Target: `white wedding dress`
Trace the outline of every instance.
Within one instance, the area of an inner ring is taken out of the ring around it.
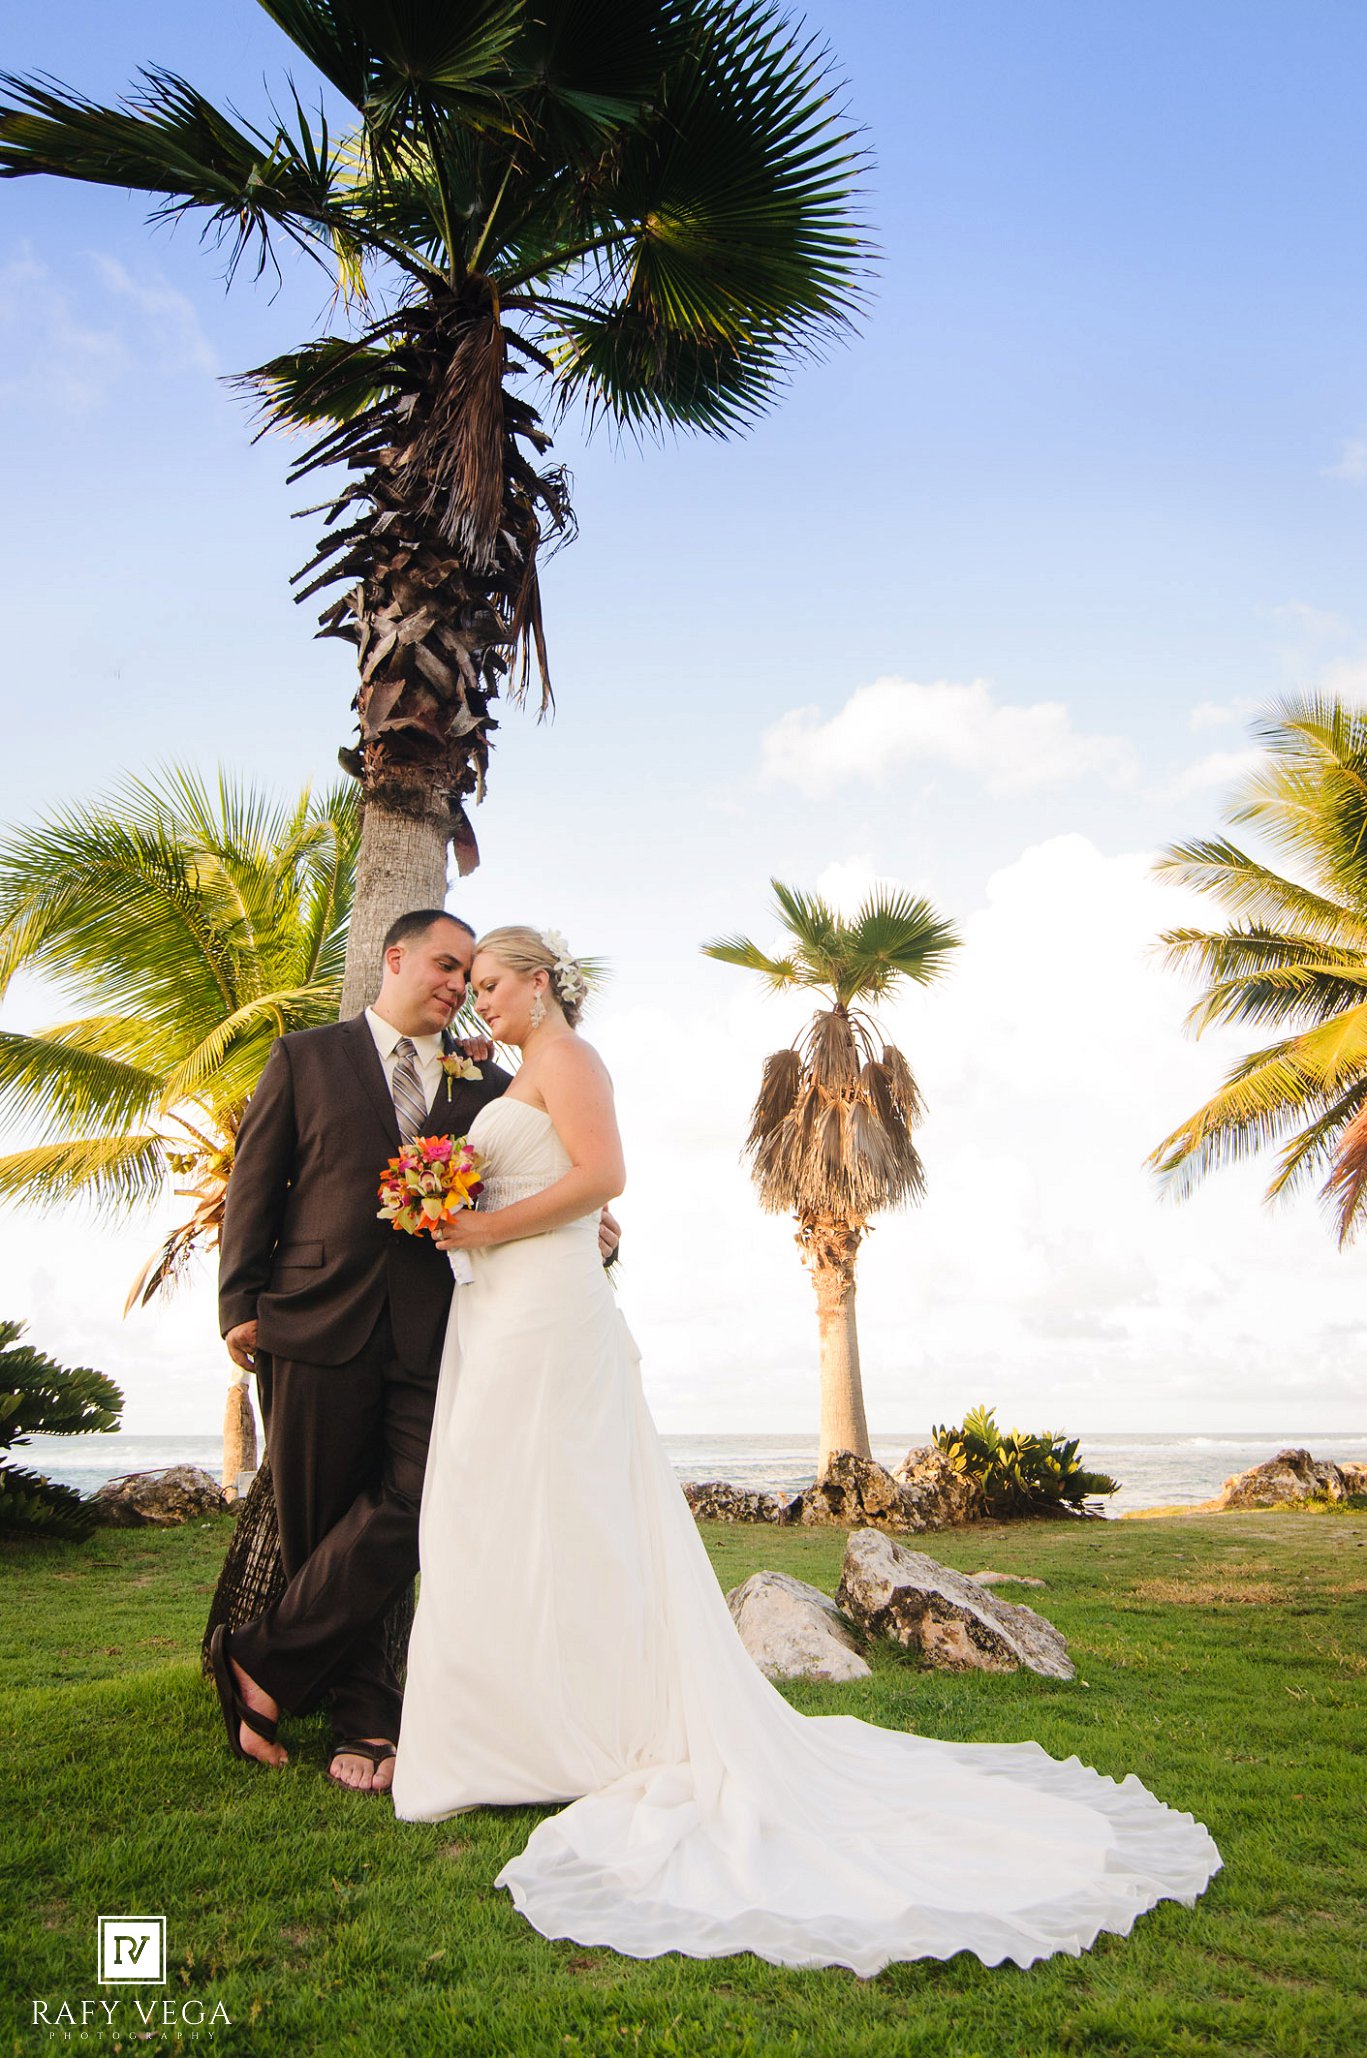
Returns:
[[[804,1718],[766,1681],[745,1652],[643,1400],[637,1353],[597,1256],[595,1219],[474,1254],[475,1283],[455,1289],[421,1511],[421,1577],[393,1791],[399,1817],[430,1822],[482,1804],[572,1803],[539,1824],[497,1880],[540,1933],[643,1958],[671,1951],[706,1958],[745,1951],[794,1968],[838,1964],[871,1976],[891,1961],[972,1952],[988,1964],[1083,1951],[1102,1930],[1123,1933],[1161,1898],[1194,1902],[1221,1863],[1205,1827],[1160,1803],[1132,1774],[1118,1783],[1033,1745],[955,1744],[884,1730],[847,1717]],[[558,1179],[570,1162],[545,1112],[506,1096],[481,1110],[471,1134],[490,1162],[488,1205],[505,1205]]]

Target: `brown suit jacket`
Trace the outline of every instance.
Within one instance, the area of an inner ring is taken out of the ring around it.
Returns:
[[[377,1218],[379,1182],[385,1163],[400,1147],[397,1120],[387,1079],[367,1020],[363,1013],[350,1020],[277,1038],[238,1133],[221,1234],[219,1305],[221,1333],[256,1318],[259,1347],[268,1353],[323,1365],[341,1364],[361,1351],[387,1304],[397,1356],[411,1370],[435,1374],[453,1287],[449,1261],[428,1239],[397,1232]],[[442,1079],[424,1134],[462,1136],[482,1106],[506,1091],[511,1075],[488,1062],[475,1082]]]

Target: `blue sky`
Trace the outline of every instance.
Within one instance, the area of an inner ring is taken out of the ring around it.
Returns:
[[[1310,1207],[1268,1218],[1242,1175],[1179,1212],[1156,1201],[1142,1155],[1216,1080],[1230,1050],[1181,1041],[1184,996],[1154,965],[1149,946],[1176,906],[1148,877],[1149,855],[1172,837],[1212,828],[1258,703],[1309,683],[1366,695],[1367,398],[1360,99],[1367,17],[1352,3],[873,5],[834,0],[808,17],[830,40],[876,160],[868,201],[882,255],[867,321],[746,440],[620,451],[564,422],[556,448],[574,471],[581,537],[546,574],[558,717],[550,726],[508,711],[478,829],[486,864],[459,896],[472,918],[551,921],[616,968],[596,1029],[618,1075],[633,1167],[631,1310],[670,1427],[797,1427],[812,1418],[813,1324],[784,1226],[758,1219],[735,1156],[760,1057],[794,1025],[695,948],[717,931],[765,930],[769,874],[851,895],[876,876],[928,891],[971,935],[953,979],[894,1018],[931,1098],[927,1207],[883,1226],[864,1261],[865,1345],[872,1415],[912,1429],[986,1396],[1008,1412],[1098,1426],[1354,1425],[1361,1255],[1338,1257]],[[345,647],[316,643],[287,589],[316,525],[292,520],[284,443],[250,444],[245,406],[221,380],[317,329],[329,297],[321,274],[289,264],[280,290],[233,288],[190,227],[149,232],[136,198],[30,180],[0,186],[0,424],[9,461],[9,751],[0,767],[0,818],[13,821],[161,758],[228,763],[283,786],[331,777],[351,690]],[[63,1221],[103,1282],[73,1307],[32,1224],[13,1227],[0,1266],[6,1307],[125,1380],[141,1427],[215,1420],[220,1389],[207,1290],[135,1332],[116,1313],[148,1232],[104,1233]],[[204,11],[131,1],[27,11],[7,32],[6,68],[47,71],[105,98],[154,60],[259,117],[289,58],[283,38],[248,0]],[[40,1020],[45,997],[16,989],[3,1020]]]

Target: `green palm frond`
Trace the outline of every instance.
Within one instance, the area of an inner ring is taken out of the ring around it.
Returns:
[[[79,1201],[91,1203],[100,1213],[117,1216],[130,1208],[150,1205],[163,1197],[169,1174],[161,1138],[149,1132],[128,1135],[97,1135],[35,1146],[0,1156],[0,1199],[53,1208]]]
[[[1325,694],[1307,694],[1276,703],[1260,715],[1253,731],[1266,752],[1229,803],[1230,822],[1249,824],[1301,868],[1301,877],[1285,877],[1223,836],[1172,845],[1155,867],[1160,875],[1209,894],[1236,918],[1224,930],[1174,929],[1160,939],[1168,966],[1198,977],[1204,987],[1187,1020],[1197,1035],[1214,1025],[1275,1027],[1290,1033],[1233,1067],[1220,1090],[1157,1147],[1149,1159],[1170,1192],[1185,1196],[1206,1173],[1279,1145],[1279,1164],[1264,1197],[1272,1201],[1325,1174],[1321,1198],[1337,1209],[1341,1242],[1353,1231],[1361,1198],[1340,1157],[1367,1085],[1367,711]]]
[[[231,1012],[165,1075],[159,1106],[164,1113],[189,1100],[203,1099],[206,1089],[216,1084],[221,1092],[227,1077],[230,1052],[246,1058],[248,1082],[259,1076],[271,1043],[276,1037],[304,1027],[320,1026],[320,996],[315,987],[303,986],[260,995]]]
[[[161,1196],[172,1176],[200,1200],[191,1218],[172,1232],[153,1272],[166,1285],[192,1251],[212,1241],[238,1123],[276,1035],[336,1019],[360,831],[358,797],[350,784],[284,802],[221,771],[213,780],[172,766],[147,779],[126,780],[105,798],[9,834],[0,848],[0,939],[7,977],[19,968],[48,974],[92,1005],[91,1012],[31,1036],[0,1032],[0,1110],[45,1131],[45,1142],[0,1160],[0,1198],[48,1206],[79,1198],[117,1214]]]
[[[118,107],[103,107],[55,81],[0,75],[0,83],[14,104],[0,111],[0,178],[44,173],[161,196],[153,219],[172,219],[198,210],[206,214],[208,231],[220,239],[231,235],[230,276],[249,249],[256,248],[258,273],[269,260],[272,228],[325,264],[334,237],[350,240],[355,235],[336,183],[337,163],[321,119],[317,133],[302,123],[297,136],[278,125],[271,133],[243,128],[172,72],[146,67],[136,92]]]
[[[234,382],[259,398],[263,428],[279,428],[291,432],[328,424],[350,423],[405,387],[404,370],[394,350],[381,348],[372,343],[330,337],[277,356]]]
[[[118,1061],[83,1045],[79,1038],[80,1025],[69,1025],[62,1036],[48,1032],[30,1036],[0,1031],[0,1111],[6,1119],[25,1125],[35,1120],[65,1128],[97,1123],[118,1134],[147,1119],[157,1103],[160,1083],[157,1073]]]
[[[877,1000],[903,977],[921,985],[933,982],[944,971],[949,952],[959,947],[961,940],[953,926],[938,916],[927,901],[903,892],[873,894],[862,906],[849,929],[853,961],[850,973],[851,993]]]
[[[1285,878],[1223,838],[1197,839],[1172,846],[1155,862],[1155,875],[1215,896],[1236,916],[1260,927],[1276,929],[1288,921],[1301,936],[1349,948],[1367,949],[1367,913]]]
[[[1306,1122],[1298,1134],[1292,1137],[1280,1154],[1277,1172],[1267,1188],[1266,1197],[1270,1202],[1299,1191],[1316,1179],[1327,1179],[1320,1198],[1331,1202],[1345,1151],[1350,1145],[1350,1129],[1367,1099],[1367,1078],[1354,1083],[1320,1115]]]
[[[1258,718],[1253,731],[1268,753],[1264,761],[1249,774],[1233,800],[1230,819],[1252,825],[1289,856],[1307,866],[1322,890],[1348,896],[1361,907],[1367,899],[1367,710],[1330,695],[1311,693],[1277,704]]]
[[[1303,1034],[1251,1054],[1233,1069],[1222,1088],[1156,1148],[1147,1161],[1161,1174],[1170,1191],[1184,1197],[1204,1175],[1224,1165],[1243,1162],[1311,1120],[1317,1123],[1348,1089],[1367,1078],[1367,1006],[1360,1006],[1347,1018],[1338,1018]],[[1285,1190],[1288,1181],[1273,1182],[1276,1193]]]
[[[1321,945],[1309,939],[1242,926],[1224,932],[1170,931],[1163,937],[1168,965],[1199,975],[1207,982],[1206,990],[1187,1015],[1187,1025],[1198,1033],[1213,1024],[1321,1022],[1367,999],[1367,954]]]
[[[802,982],[798,965],[793,957],[781,959],[771,957],[749,940],[742,937],[716,939],[701,946],[702,953],[716,960],[758,972],[765,978],[771,990],[778,991]]]

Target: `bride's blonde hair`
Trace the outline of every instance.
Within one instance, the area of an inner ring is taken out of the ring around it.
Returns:
[[[474,955],[487,951],[510,970],[526,976],[543,969],[550,975],[550,991],[571,1027],[577,1027],[581,1017],[587,982],[577,960],[571,957],[558,936],[546,935],[527,925],[510,925],[497,928],[477,938]]]

